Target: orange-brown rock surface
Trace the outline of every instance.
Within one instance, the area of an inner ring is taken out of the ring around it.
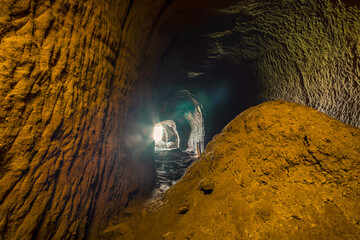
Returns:
[[[360,239],[360,129],[342,123],[317,111],[301,105],[280,101],[265,103],[244,111],[232,121],[207,145],[206,150],[190,167],[184,177],[166,192],[161,201],[156,203],[159,206],[145,217],[137,217],[133,223],[131,217],[117,227],[124,231],[113,239],[129,239],[131,228],[137,229],[132,236],[136,239],[291,239]],[[212,191],[205,194],[202,189],[204,182],[211,182]],[[187,211],[178,212],[187,206]],[[127,238],[120,237],[127,233]]]
[[[163,5],[162,0],[148,8],[143,4],[130,1],[83,1],[77,0],[33,1],[29,0],[17,1],[2,0],[0,4],[0,165],[0,239],[83,239],[87,230],[95,233],[106,225],[108,219],[127,203],[129,196],[132,192],[140,192],[148,185],[151,173],[146,163],[141,163],[130,154],[132,146],[128,146],[124,143],[131,118],[134,114],[133,108],[138,102],[135,97],[135,88],[139,97],[143,89],[139,88],[141,55],[155,15]]]
[[[170,48],[176,40],[175,34],[191,34],[198,29],[189,27],[206,25],[211,17],[214,9],[221,9],[233,4],[237,0],[225,1],[155,0],[0,0],[0,239],[74,239],[95,238],[127,204],[131,196],[142,193],[149,189],[154,171],[151,160],[151,147],[149,143],[152,119],[144,113],[143,103],[151,100],[151,83],[147,78]],[[268,5],[269,1],[250,2],[219,14],[229,15],[235,31],[256,33],[248,38],[230,39],[230,43],[239,41],[246,47],[250,43],[256,54],[247,55],[240,50],[237,55],[243,55],[246,62],[256,62],[259,80],[266,91],[259,93],[265,100],[282,98],[307,104],[354,125],[359,123],[359,31],[359,10],[353,3],[346,7],[339,2],[333,5],[330,1],[308,0],[294,5],[289,3],[284,14],[282,4]],[[212,31],[201,32],[197,36],[206,34],[223,47],[227,44],[223,37],[229,27],[225,24],[218,36]],[[268,36],[278,36],[264,43],[258,35],[259,30],[269,32]],[[297,29],[296,39],[285,46],[282,41],[292,35],[293,29]],[[148,128],[137,126],[138,118],[147,120]],[[248,18],[253,14],[258,17],[263,12],[268,12],[264,19]],[[313,42],[309,40],[309,31],[315,38],[318,29],[322,30]],[[328,56],[318,62],[319,56],[331,50]],[[290,99],[281,94],[284,90],[295,98]],[[211,56],[219,56],[214,49],[208,49]],[[285,28],[276,27],[284,21],[288,23]],[[318,9],[320,18],[313,12]],[[275,26],[268,26],[271,21]]]
[[[167,14],[163,14],[171,1],[95,0],[0,0],[0,13],[0,239],[74,239],[95,238],[98,232],[106,226],[110,218],[118,213],[135,193],[140,194],[149,188],[154,170],[151,166],[151,150],[147,146],[151,131],[149,126],[148,136],[137,129],[135,118],[141,110],[143,101],[149,94],[144,79],[149,69],[144,64],[146,50],[154,64],[157,58],[150,55],[160,46],[147,47],[161,16],[169,19],[177,10],[176,6]],[[154,42],[162,43],[161,39],[154,38]]]

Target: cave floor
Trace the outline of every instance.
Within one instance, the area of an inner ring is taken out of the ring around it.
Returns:
[[[178,240],[188,239],[195,240],[224,239],[292,239],[296,240],[313,239],[360,239],[359,216],[359,191],[359,146],[360,130],[342,123],[322,113],[301,105],[282,101],[274,101],[265,103],[247,110],[242,113],[230,123],[206,146],[206,150],[186,171],[185,175],[171,187],[159,198],[154,198],[148,202],[133,202],[120,214],[118,222],[101,233],[99,239],[153,240],[151,239]]]
[[[149,196],[145,199],[140,197],[132,199],[126,209],[114,220],[117,224],[107,228],[99,235],[99,239],[105,240],[126,239],[128,240],[133,239],[142,239],[144,236],[133,235],[134,230],[141,232],[147,232],[156,221],[156,212],[161,208],[164,203],[162,199],[163,194],[180,179],[185,174],[186,170],[196,159],[197,155],[191,152],[183,151],[179,149],[156,149],[155,154],[156,178],[153,190]]]
[[[164,149],[155,152],[156,177],[156,181],[151,195],[150,200],[156,198],[161,197],[163,193],[167,190],[181,178],[184,174],[187,168],[196,158],[196,154],[189,152],[183,151],[179,149]]]

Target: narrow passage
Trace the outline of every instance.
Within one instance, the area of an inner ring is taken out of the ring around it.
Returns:
[[[156,172],[157,174],[155,186],[151,198],[158,198],[178,180],[183,176],[188,166],[196,159],[197,155],[190,152],[186,152],[179,149],[173,149],[169,150],[161,150],[155,151],[155,156]]]

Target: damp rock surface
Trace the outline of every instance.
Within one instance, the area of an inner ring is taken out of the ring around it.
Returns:
[[[162,206],[137,222],[144,227],[136,232],[137,239],[160,239],[170,231],[173,239],[360,239],[360,129],[342,123],[320,112],[298,104],[281,101],[275,101],[262,104],[244,111],[226,126],[207,146],[205,151],[196,162],[192,164],[183,178],[165,193]],[[207,196],[199,192],[199,181],[205,178],[212,178],[216,183],[216,190]],[[176,214],[177,208],[185,203],[190,207],[185,214]]]
[[[167,190],[177,181],[183,176],[188,166],[196,159],[196,155],[192,153],[186,152],[179,149],[174,149],[170,150],[155,151],[155,155],[156,177],[154,186],[152,192],[151,199],[155,199],[161,197],[163,193]]]

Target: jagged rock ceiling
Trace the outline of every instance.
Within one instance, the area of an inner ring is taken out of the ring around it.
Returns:
[[[234,96],[233,108],[219,123],[210,125],[210,137],[230,119],[244,108],[258,101],[282,99],[303,103],[353,125],[359,126],[359,37],[359,8],[353,0],[346,3],[314,0],[298,2],[286,1],[229,1],[225,4],[218,1],[138,1],[26,0],[0,0],[0,118],[0,231],[2,239],[18,239],[24,236],[41,239],[71,239],[94,238],[128,202],[129,196],[142,193],[149,187],[153,166],[149,157],[150,148],[145,144],[149,141],[151,129],[139,130],[137,119],[151,119],[146,110],[152,99],[158,98],[156,88],[165,83],[184,86],[217,88],[216,82],[235,83],[229,87],[252,98],[243,103]],[[200,77],[188,78],[188,72],[205,72]],[[247,73],[247,77],[242,77],[236,82],[236,76]],[[249,85],[252,93],[246,95]],[[136,140],[126,141],[131,137]]]

